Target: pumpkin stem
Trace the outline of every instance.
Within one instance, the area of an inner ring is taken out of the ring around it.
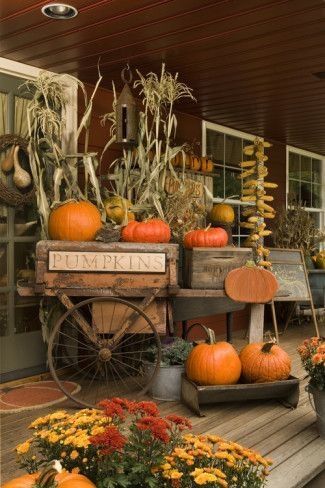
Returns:
[[[216,342],[215,331],[210,328],[204,326],[206,332],[208,336],[208,343],[210,344],[214,344]]]
[[[35,484],[35,488],[55,488],[57,485],[55,478],[61,468],[61,464],[56,461],[55,461],[46,465],[40,472]]]
[[[203,230],[208,231],[210,229],[211,225],[211,223]]]
[[[275,344],[274,342],[268,342],[264,343],[262,348],[261,351],[261,352],[266,353],[270,353],[272,348]]]

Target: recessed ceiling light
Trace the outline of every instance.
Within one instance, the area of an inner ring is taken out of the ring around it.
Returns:
[[[43,6],[41,10],[44,15],[51,18],[56,19],[70,19],[76,17],[78,14],[78,10],[74,7],[70,5],[56,2],[57,3],[50,3]]]

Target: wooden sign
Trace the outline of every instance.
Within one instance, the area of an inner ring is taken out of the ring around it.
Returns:
[[[187,178],[183,180],[175,178],[171,176],[167,176],[165,182],[165,191],[169,194],[173,194],[177,192],[180,188],[182,184],[184,185],[186,190],[190,193],[192,197],[197,198],[203,198],[204,190],[202,182]]]
[[[277,279],[279,284],[279,289],[274,299],[276,301],[311,301],[309,283],[302,252],[300,249],[272,249],[269,258],[272,264],[272,271]]]
[[[90,272],[131,273],[165,273],[166,269],[166,253],[142,252],[107,252],[85,251],[72,251],[50,250],[48,257],[48,267],[49,271]]]

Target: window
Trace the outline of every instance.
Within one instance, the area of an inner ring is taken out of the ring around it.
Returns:
[[[325,220],[325,157],[296,148],[287,146],[287,168],[288,172],[287,185],[287,206],[292,201],[299,201],[313,217],[316,223],[319,228],[324,228]]]
[[[203,154],[208,156],[214,161],[214,171],[212,175],[214,179],[213,188],[213,201],[217,203],[223,201],[232,205],[235,211],[236,217],[233,229],[233,238],[234,244],[240,246],[246,238],[249,232],[248,230],[239,227],[240,219],[240,211],[241,207],[249,204],[240,202],[241,189],[242,182],[236,177],[242,172],[238,162],[250,158],[243,155],[243,148],[247,145],[251,144],[255,137],[254,135],[248,134],[216,124],[203,121],[203,135],[202,150]]]

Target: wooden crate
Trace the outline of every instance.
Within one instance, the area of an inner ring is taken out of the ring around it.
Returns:
[[[170,286],[177,286],[178,282],[177,274],[178,244],[150,244],[113,242],[115,243],[51,241],[39,241],[36,247],[36,261],[35,292],[50,295],[57,289],[63,289],[68,294],[78,296],[91,296],[94,290],[103,290],[103,296],[108,289],[114,296],[114,291],[123,290],[131,296],[140,296],[143,291],[155,288],[166,288]]]
[[[181,401],[185,404],[194,412],[200,416],[204,416],[201,411],[201,406],[209,404],[238,401],[242,402],[248,400],[256,400],[277,399],[281,401],[286,408],[296,408],[299,400],[299,379],[291,375],[287,380],[265,383],[242,384],[228,385],[202,386],[194,383],[183,374],[181,388]]]
[[[184,285],[190,288],[197,289],[223,289],[226,275],[233,269],[244,265],[248,259],[252,259],[252,250],[249,248],[237,248],[228,246],[221,248],[195,248],[192,250],[185,250],[183,274],[184,281]]]

